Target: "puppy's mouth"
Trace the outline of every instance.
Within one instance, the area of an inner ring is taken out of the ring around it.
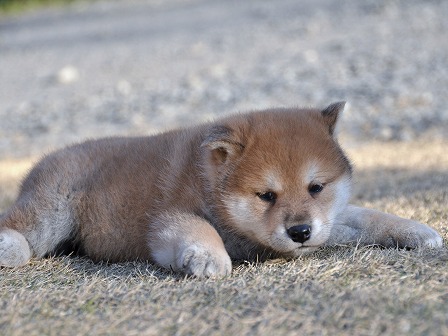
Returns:
[[[314,245],[300,244],[294,243],[290,240],[286,244],[284,240],[282,244],[279,244],[271,245],[273,249],[286,256],[296,257],[300,255],[310,253],[314,251],[315,251],[321,247],[321,245]]]
[[[300,255],[310,253],[315,251],[319,249],[321,247],[319,246],[303,246],[303,245],[289,252],[291,255],[295,257]]]

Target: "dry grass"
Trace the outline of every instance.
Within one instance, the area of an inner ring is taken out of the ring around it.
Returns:
[[[67,257],[33,261],[27,266],[17,269],[0,269],[0,334],[11,335],[179,335],[302,334],[313,335],[392,335],[408,333],[415,335],[448,335],[448,251],[406,251],[359,247],[326,248],[314,254],[290,261],[276,260],[261,264],[243,264],[236,266],[231,277],[219,280],[201,280],[181,277],[144,263],[96,264],[84,259]],[[373,144],[352,149],[349,154],[355,162],[357,170],[354,199],[356,203],[381,209],[429,223],[448,238],[448,158],[446,154],[447,142],[426,143]],[[18,176],[27,170],[29,162],[0,162],[0,213],[11,202],[16,190]]]

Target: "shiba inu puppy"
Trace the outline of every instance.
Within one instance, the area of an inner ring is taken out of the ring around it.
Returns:
[[[339,115],[345,106],[343,102],[333,104],[324,109],[275,109],[231,116],[215,122],[147,137],[131,138],[110,138],[86,142],[57,151],[43,158],[32,170],[24,181],[17,201],[0,219],[0,265],[10,267],[23,265],[33,256],[38,258],[55,253],[63,247],[68,247],[95,260],[115,261],[136,260],[149,260],[166,268],[198,276],[221,276],[231,273],[231,259],[263,259],[281,256],[291,257],[312,251],[323,245],[346,243],[376,244],[388,247],[441,247],[444,242],[438,233],[426,225],[373,210],[348,205],[350,195],[351,165],[335,139],[334,130]]]

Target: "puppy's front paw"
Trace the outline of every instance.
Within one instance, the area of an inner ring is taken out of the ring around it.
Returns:
[[[230,274],[232,269],[231,259],[230,258],[226,251],[213,251],[199,245],[190,245],[181,251],[178,261],[178,267],[187,274],[199,277],[222,277]]]
[[[411,220],[401,220],[394,228],[390,234],[391,234],[390,238],[394,241],[396,246],[400,247],[413,248],[423,247],[430,248],[439,248],[443,247],[443,240],[441,236],[435,230],[428,226]]]

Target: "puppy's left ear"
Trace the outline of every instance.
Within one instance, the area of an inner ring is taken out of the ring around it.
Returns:
[[[347,102],[343,101],[341,102],[337,102],[330,105],[320,112],[323,117],[324,119],[324,122],[328,125],[330,134],[333,136],[336,125],[338,119],[344,109],[346,103]]]
[[[202,143],[201,146],[209,149],[211,153],[211,158],[214,163],[219,165],[227,162],[231,158],[237,156],[244,149],[244,145],[241,142],[237,134],[236,130],[228,126],[220,125],[222,126],[213,126],[209,131]]]

